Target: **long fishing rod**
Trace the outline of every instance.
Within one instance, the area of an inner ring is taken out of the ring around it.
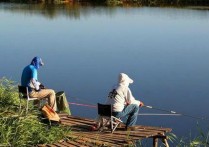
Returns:
[[[153,109],[165,112],[167,112],[167,114],[151,113],[140,113],[137,115],[146,116],[182,116],[189,117],[195,119],[203,120],[207,121],[205,120],[209,121],[209,118],[203,117],[198,117],[194,116],[181,113],[178,113],[172,110],[168,110],[155,107],[146,105],[142,106],[150,109]],[[97,106],[93,104],[85,104],[69,102],[69,104],[88,107],[94,108],[97,108]],[[76,97],[70,97],[76,99],[80,101],[81,101],[81,99],[80,99]],[[84,102],[84,100],[82,100],[82,101]]]
[[[157,113],[140,113],[137,115],[144,116],[179,116],[182,114],[171,114]],[[93,108],[97,108],[97,106],[95,105],[89,104],[85,104],[72,102],[68,102],[69,104],[74,105],[88,107]]]
[[[170,114],[156,113],[141,113],[137,115],[146,116],[179,116],[182,114]],[[97,108],[97,106],[96,105],[88,104],[84,104],[72,102],[67,102],[72,105],[82,106],[86,107]]]
[[[194,116],[181,113],[178,113],[174,111],[170,110],[163,109],[151,106],[144,105],[143,107],[150,108],[148,109],[153,109],[161,111],[166,112],[170,114],[174,114],[173,115],[175,114],[177,116],[182,116],[189,117],[195,119],[205,120],[209,121],[209,119],[205,117],[198,117]]]

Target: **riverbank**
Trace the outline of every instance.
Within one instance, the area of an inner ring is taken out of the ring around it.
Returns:
[[[189,9],[202,10],[209,10],[209,6],[186,6],[185,8]]]
[[[17,91],[17,87],[15,83],[5,78],[1,78],[3,79],[0,79],[0,146],[14,146],[12,147],[33,146],[40,144],[53,143],[65,138],[66,134],[69,134],[70,130],[70,127],[61,125],[57,126],[50,126],[46,123],[41,122],[41,121],[40,117],[41,113],[38,109],[33,107],[32,102],[30,105],[30,109],[26,116],[25,114],[26,102],[22,101],[21,102],[22,108],[20,111],[19,105],[20,101],[19,99],[19,95]]]
[[[139,6],[175,6],[177,7],[182,6],[186,6],[191,7],[197,9],[209,9],[209,1],[205,0],[166,0],[0,0],[0,2],[21,3],[44,3],[57,4],[61,4],[66,3],[64,4],[75,3],[81,3],[79,4],[86,3],[95,5],[112,5],[110,6],[116,5],[120,5]]]

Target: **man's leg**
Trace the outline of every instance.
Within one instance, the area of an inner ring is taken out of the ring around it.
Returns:
[[[36,92],[37,91],[33,91],[30,93],[30,97],[36,97],[41,99],[46,98],[48,98],[48,104],[52,107],[55,112],[57,108],[56,103],[56,99],[54,90],[50,89],[41,89],[40,91]]]
[[[118,118],[127,117],[126,125],[127,127],[135,125],[137,120],[139,108],[139,106],[135,104],[131,104],[127,106],[122,110],[124,111],[120,112],[113,112],[113,115]]]
[[[130,114],[129,112],[129,114],[126,124],[127,127],[132,126],[134,126],[136,123],[138,115],[139,107],[138,105],[132,104],[130,107],[132,108],[128,108],[132,110]]]

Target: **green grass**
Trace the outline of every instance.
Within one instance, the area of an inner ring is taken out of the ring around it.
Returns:
[[[70,130],[70,128],[66,126],[58,125],[60,126],[53,126],[49,127],[49,125],[44,123],[41,123],[39,117],[41,112],[34,108],[32,104],[30,104],[30,110],[26,116],[25,113],[25,105],[26,105],[25,101],[22,101],[22,107],[23,107],[21,111],[19,109],[19,96],[17,90],[17,84],[14,82],[5,78],[1,78],[3,79],[0,79],[0,146],[13,146],[17,147],[28,146],[33,146],[39,144],[43,144],[56,142],[59,140],[65,139],[66,134],[69,134]]]
[[[208,147],[209,145],[209,130],[204,130],[200,127],[198,123],[197,122],[197,127],[198,135],[196,137],[192,137],[192,136],[191,132],[188,136],[181,137],[181,138],[172,133],[168,133],[167,135],[168,139],[170,142],[170,144],[175,144],[176,147]]]

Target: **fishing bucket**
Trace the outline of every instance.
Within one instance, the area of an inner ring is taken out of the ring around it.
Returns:
[[[71,114],[68,102],[64,91],[59,91],[61,92],[57,92],[56,95],[57,108],[59,112],[64,112],[69,114],[70,116]]]

